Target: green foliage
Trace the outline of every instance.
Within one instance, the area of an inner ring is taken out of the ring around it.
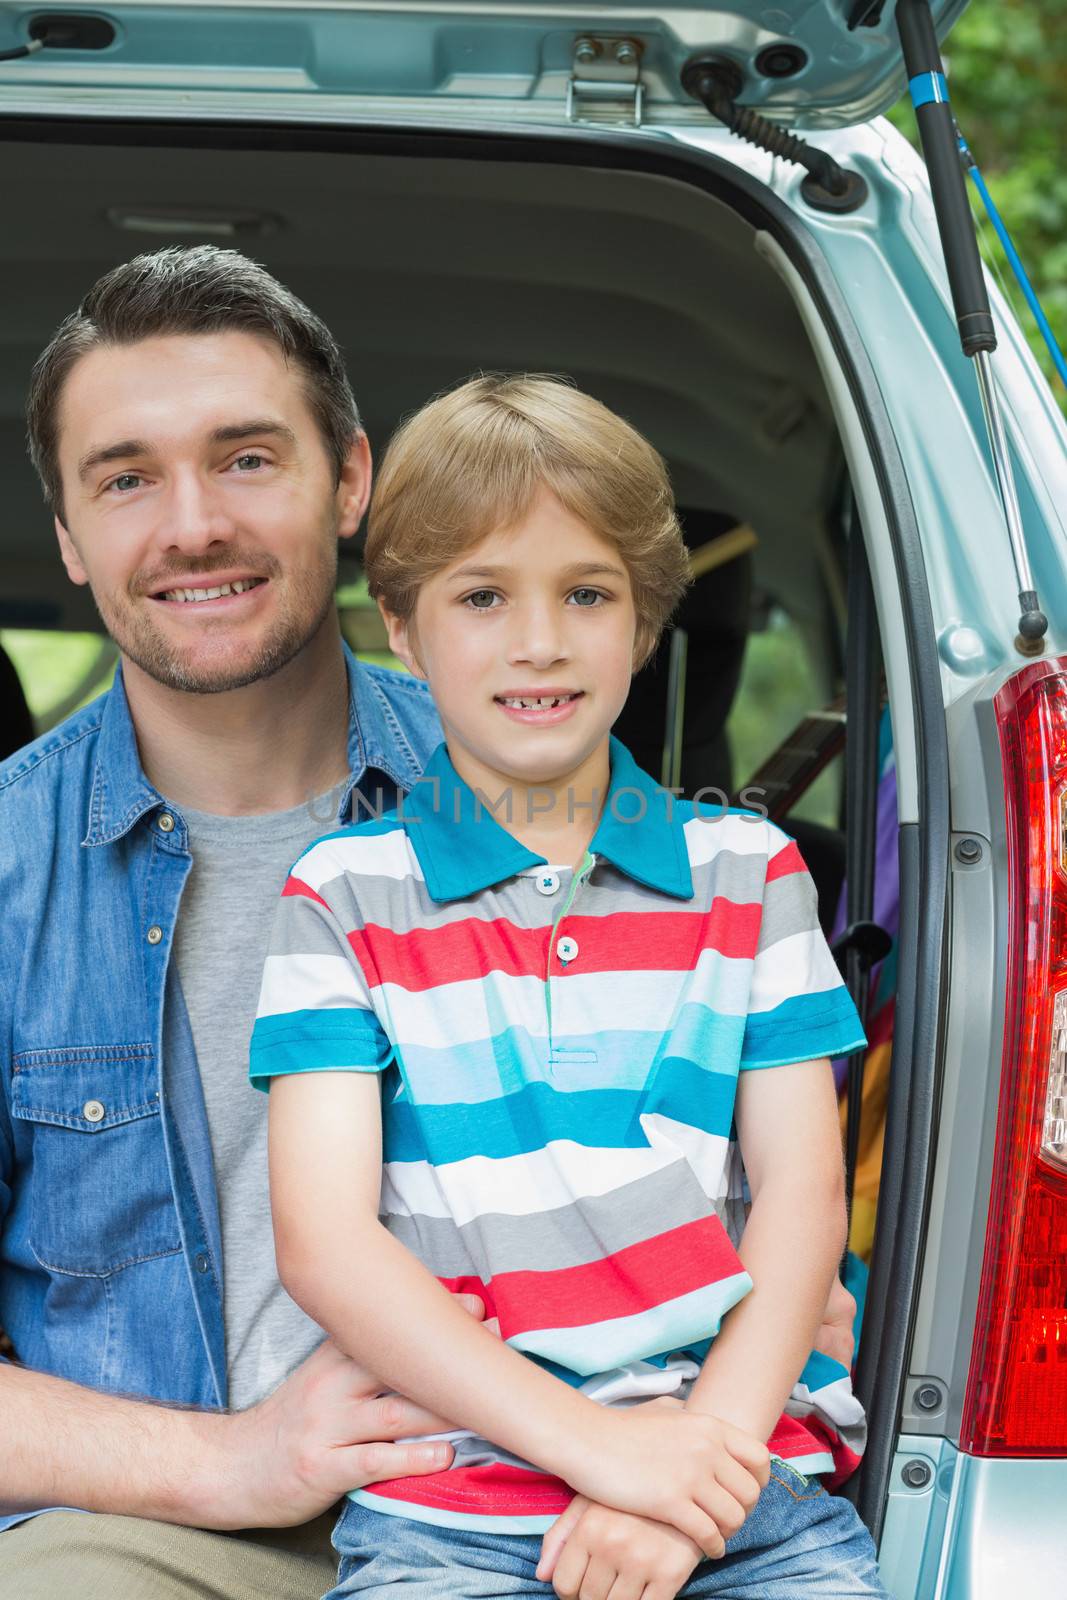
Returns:
[[[960,126],[1014,240],[1061,347],[1067,344],[1067,18],[1063,0],[974,0],[945,42],[944,50],[953,106]],[[991,228],[983,226],[983,248],[1065,412],[1067,395]],[[889,115],[896,126],[917,143],[911,100],[903,100]],[[985,211],[972,190],[982,220]]]
[[[23,630],[0,630],[0,644],[12,659],[24,688],[39,732],[76,708],[76,703],[68,703],[72,694],[81,686],[83,703],[95,697],[109,686],[113,672],[113,653],[103,645],[100,634]]]

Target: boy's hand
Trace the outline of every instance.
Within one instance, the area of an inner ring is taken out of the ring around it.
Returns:
[[[854,1332],[857,1309],[856,1300],[837,1275],[831,1287],[823,1318],[814,1342],[815,1349],[840,1363],[847,1370],[851,1369],[855,1346]]]
[[[560,1600],[620,1600],[674,1600],[704,1556],[699,1546],[675,1529],[649,1519],[594,1504],[578,1496],[545,1537],[536,1576],[543,1582],[551,1582]]]
[[[743,1430],[714,1416],[649,1404],[625,1410],[600,1409],[593,1426],[593,1436],[574,1441],[581,1452],[573,1469],[563,1474],[576,1490],[605,1505],[664,1523],[685,1535],[709,1558],[722,1557],[726,1539],[740,1528],[769,1477],[769,1454],[765,1445]]]

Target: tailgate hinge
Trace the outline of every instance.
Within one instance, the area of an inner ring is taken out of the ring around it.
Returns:
[[[641,77],[642,41],[629,37],[609,37],[584,35],[576,39],[572,55],[572,69],[567,88],[566,117],[569,122],[583,121],[622,123],[637,127],[642,125],[644,86]]]

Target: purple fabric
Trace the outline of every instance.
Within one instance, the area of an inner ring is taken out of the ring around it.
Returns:
[[[895,762],[890,754],[878,786],[876,818],[876,839],[872,919],[891,935],[895,949],[899,927],[899,885],[897,787]],[[830,942],[837,939],[847,926],[847,880],[842,887]],[[890,996],[878,994],[884,965],[883,961],[872,969],[868,996],[884,1002]],[[838,1057],[833,1062],[835,1081],[839,1095],[843,1091],[847,1069],[847,1057]]]

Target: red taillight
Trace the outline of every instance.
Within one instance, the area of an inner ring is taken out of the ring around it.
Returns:
[[[994,701],[1005,775],[1009,880],[1006,1014],[999,1112],[989,1214],[973,1350],[961,1434],[963,1449],[984,1456],[1067,1456],[1067,994],[1067,658],[1030,664],[1001,688]]]

